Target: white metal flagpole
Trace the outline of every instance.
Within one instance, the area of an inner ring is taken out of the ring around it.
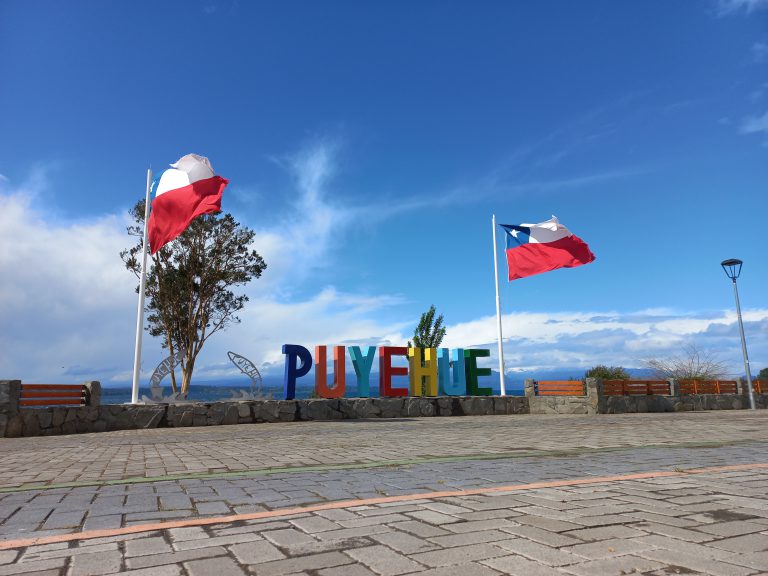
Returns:
[[[152,171],[150,167],[147,171],[146,194],[144,221],[145,223],[143,235],[142,252],[142,261],[137,316],[135,347],[131,403],[137,405],[138,401],[141,361],[141,353],[146,282],[146,275],[148,244],[148,221],[150,209],[150,191],[152,179]]]
[[[499,283],[498,264],[497,249],[496,226],[495,213],[492,218],[494,254],[494,260],[496,295],[496,305],[498,332],[498,350],[499,366],[500,392],[502,396],[506,396],[505,384],[504,365],[502,341],[502,326],[500,310],[500,296]]]

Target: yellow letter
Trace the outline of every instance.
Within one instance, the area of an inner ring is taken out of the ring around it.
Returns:
[[[432,348],[423,349],[418,348],[408,348],[409,363],[410,389],[411,396],[438,396],[437,364],[436,349]],[[424,394],[421,393],[423,388]]]

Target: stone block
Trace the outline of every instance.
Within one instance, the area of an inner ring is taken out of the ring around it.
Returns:
[[[134,423],[136,428],[143,428],[147,429],[160,427],[161,422],[165,416],[165,406],[160,406],[144,407],[142,406],[133,408],[132,409],[135,413]]]
[[[22,435],[26,437],[36,436],[40,435],[40,427],[37,415],[38,409],[27,409],[20,412],[23,422],[23,428]]]
[[[284,422],[289,421],[294,421],[298,419],[297,416],[298,408],[297,401],[293,400],[278,400],[278,412],[279,420]]]
[[[297,401],[299,412],[299,420],[328,420],[341,419],[343,416],[339,405],[340,401],[337,399],[310,399]]]
[[[250,418],[251,414],[251,409],[248,403],[244,402],[239,402],[237,406],[238,418]]]
[[[476,396],[474,397],[460,397],[459,402],[463,414],[468,415],[488,415],[493,414],[493,398],[485,396]]]
[[[51,428],[52,424],[52,409],[48,408],[46,409],[40,409],[38,415],[38,422],[41,429],[46,429]]]
[[[404,398],[379,398],[379,405],[381,409],[381,418],[395,418],[402,417],[404,414],[403,404],[404,406]]]
[[[99,381],[88,381],[83,384],[86,389],[87,403],[88,406],[100,406],[101,402],[101,386]]]
[[[437,415],[442,416],[452,416],[454,412],[454,398],[447,396],[442,396],[437,398]]]
[[[226,407],[223,423],[225,425],[234,425],[238,423],[239,417],[239,413],[238,406],[233,403],[229,403]]]
[[[17,414],[14,417],[10,417],[6,425],[5,436],[8,437],[19,437],[22,435],[23,425],[23,421],[21,415]]]

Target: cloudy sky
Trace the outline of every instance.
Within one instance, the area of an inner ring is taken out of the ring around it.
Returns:
[[[506,370],[583,369],[599,363],[637,368],[645,358],[672,356],[691,343],[723,360],[735,374],[743,373],[732,289],[718,262],[735,257],[745,261],[739,285],[753,372],[768,366],[768,193],[768,2],[762,0],[527,2],[252,2],[46,1],[3,0],[0,11],[0,377],[57,383],[96,379],[115,384],[130,381],[136,313],[135,279],[117,256],[129,244],[127,211],[143,194],[147,166],[159,171],[189,151],[208,156],[217,172],[231,180],[222,207],[256,232],[255,247],[268,263],[264,276],[244,289],[251,298],[238,325],[211,339],[199,360],[195,378],[201,382],[238,374],[225,355],[230,349],[254,360],[267,375],[282,372],[281,344],[405,344],[422,312],[432,303],[446,316],[448,347],[496,346],[491,215],[508,224],[543,221],[554,215],[588,243],[598,259],[590,265],[501,284]],[[144,378],[164,356],[159,342],[146,336],[143,349]]]

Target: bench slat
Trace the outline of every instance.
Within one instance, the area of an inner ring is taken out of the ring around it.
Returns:
[[[46,400],[32,399],[20,400],[20,406],[36,406],[59,405],[74,405],[78,406],[83,404],[82,399],[52,399]]]
[[[22,390],[83,390],[83,384],[78,385],[64,384],[21,384]]]
[[[80,398],[84,396],[83,392],[80,390],[73,390],[71,391],[22,391],[21,398]]]

